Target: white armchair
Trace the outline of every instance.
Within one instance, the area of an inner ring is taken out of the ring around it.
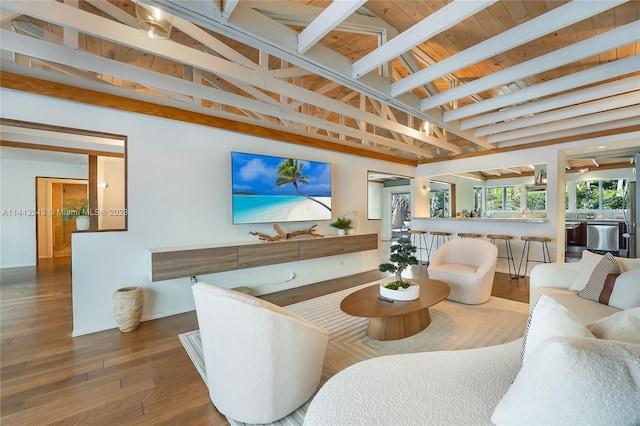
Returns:
[[[454,239],[442,245],[434,255],[428,268],[428,274],[429,278],[442,281],[448,284],[451,289],[448,299],[467,304],[479,304],[488,301],[491,295],[497,260],[498,250],[495,245],[485,240],[475,239]]]
[[[328,335],[325,329],[282,308],[258,298],[231,290],[200,282],[192,287],[194,296],[210,397],[218,411],[236,421],[247,423],[270,423],[288,415],[307,401],[315,391],[320,381]]]

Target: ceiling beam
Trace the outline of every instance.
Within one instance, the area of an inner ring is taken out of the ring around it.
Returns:
[[[300,26],[307,27],[322,11],[322,7],[296,2],[280,1],[242,0],[243,9],[250,8],[257,11],[282,24],[287,25]],[[338,31],[368,35],[380,36],[386,33],[397,34],[397,31],[391,27],[384,21],[376,16],[369,16],[360,13],[356,14],[352,14],[338,24],[336,28]]]
[[[321,11],[319,15],[298,35],[297,51],[301,54],[305,54],[310,49],[326,35],[340,24],[356,10],[368,0],[335,0]]]
[[[456,120],[485,112],[531,100],[595,83],[640,70],[640,55],[635,55],[598,66],[587,70],[578,72],[549,81],[525,88],[515,92],[499,96],[474,104],[462,107],[458,109],[444,112],[443,117],[444,121]]]
[[[124,158],[124,154],[116,152],[74,148],[41,144],[37,144],[30,142],[20,142],[12,140],[6,140],[2,139],[0,142],[0,146],[5,147],[46,151],[57,152],[62,152],[86,155],[93,155],[117,158]]]
[[[179,17],[174,17],[174,26],[201,43],[205,46],[228,60],[254,70],[258,68],[258,64],[252,61],[245,56],[239,53],[205,31],[192,23]]]
[[[637,117],[640,119],[640,107],[636,105],[626,107],[597,113],[571,119],[567,119],[553,122],[543,126],[533,126],[489,136],[486,140],[490,143],[502,142],[531,136],[568,130],[585,126],[603,123],[610,123],[612,127],[609,128],[615,128],[615,122],[618,120]]]
[[[294,120],[307,126],[318,127],[347,135],[356,138],[371,141],[383,146],[410,152],[420,157],[429,158],[433,156],[431,152],[415,146],[403,144],[396,141],[344,126],[280,108],[276,106],[180,79],[104,58],[98,57],[79,51],[72,51],[61,46],[51,46],[42,41],[12,33],[5,30],[0,30],[0,46],[4,47],[4,43],[10,43],[18,52],[29,55],[38,55],[44,59],[74,65],[92,71],[135,81],[148,87],[171,87],[184,94],[221,103],[245,110],[251,110],[257,113],[274,116],[286,120]],[[363,112],[363,116],[383,119],[367,112]],[[396,123],[386,120],[390,123],[403,127]],[[349,107],[354,110],[360,111],[356,108]]]
[[[481,174],[476,172],[462,172],[458,173],[455,173],[452,175],[476,181],[480,181],[483,182],[487,180],[488,179]]]
[[[371,151],[357,146],[332,142],[315,137],[311,137],[251,122],[246,123],[235,119],[230,119],[162,104],[159,98],[157,103],[76,87],[70,85],[28,76],[23,73],[17,74],[2,69],[0,73],[0,87],[16,90],[108,108],[168,119],[175,120],[242,133],[249,134],[260,137],[322,149],[402,164],[416,166],[416,161],[380,152]],[[144,93],[137,96],[144,97]]]
[[[197,1],[189,0],[189,7],[190,11],[193,15],[191,16],[214,16],[218,18],[222,18],[221,0],[199,0]],[[179,5],[185,1],[183,0],[164,0],[163,2],[168,4]],[[157,7],[157,2],[153,0],[137,0]],[[228,17],[224,17],[224,19],[228,19]]]
[[[444,59],[393,84],[391,88],[391,95],[395,96],[474,64],[502,53],[533,40],[614,7],[629,0],[619,0],[603,2],[576,0],[556,8],[548,12],[500,34]]]
[[[597,133],[620,134],[624,132],[624,129],[634,128],[640,125],[640,116],[611,121],[594,124],[588,124],[581,127],[576,127],[549,133],[539,134],[498,143],[496,147],[503,148],[511,147],[515,145],[521,145],[534,144],[539,142],[559,140],[576,140],[576,136],[578,140],[593,139]]]
[[[500,153],[505,153],[537,148],[554,145],[559,145],[572,142],[588,140],[593,143],[608,143],[621,141],[640,140],[640,123],[634,124],[627,121],[628,126],[622,126],[614,130],[604,130],[588,129],[587,132],[590,132],[588,138],[581,134],[573,135],[567,135],[553,139],[546,139],[538,141],[518,144],[507,144],[498,147],[491,151],[481,151],[469,152],[453,156],[420,160],[417,164],[425,164],[469,158],[473,158]]]
[[[420,104],[420,110],[425,110],[445,104],[516,80],[544,72],[630,43],[640,40],[640,34],[637,21],[628,24],[552,52],[536,58],[488,75],[476,80],[422,100]]]
[[[383,64],[390,61],[423,42],[448,29],[467,18],[495,3],[498,0],[476,0],[472,2],[459,0],[454,0],[390,40],[354,63],[352,67],[352,77],[357,79]],[[415,88],[423,83],[418,83]]]
[[[476,136],[486,136],[492,134],[497,134],[527,127],[528,128],[539,125],[590,114],[640,104],[640,90],[619,95],[605,98],[568,107],[557,109],[527,117],[517,119],[487,126],[476,128],[475,132]]]
[[[138,24],[138,20],[133,16],[128,13],[119,7],[107,1],[101,0],[84,0],[88,3],[99,10],[114,18],[120,22],[133,28],[137,28]]]
[[[229,19],[229,18],[232,14],[237,6],[239,2],[239,0],[222,0],[222,15],[225,19]],[[209,0],[212,1],[214,0]]]
[[[519,169],[515,168],[506,168],[504,169],[512,173],[520,175],[522,174],[522,171]]]
[[[491,175],[496,176],[501,176],[502,174],[498,171],[500,170],[495,169],[492,169],[488,170],[481,170],[481,172]]]
[[[39,3],[7,1],[6,6],[12,8],[22,8],[31,15],[55,22],[60,25],[69,26],[84,32],[114,41],[127,46],[163,56],[182,63],[213,72],[226,78],[233,79],[294,98],[305,103],[321,105],[334,111],[388,130],[398,132],[432,145],[454,153],[461,153],[462,149],[457,145],[424,135],[417,130],[342,103],[278,79],[266,79],[266,74],[205,53],[176,43],[165,41],[159,43],[147,37],[138,30],[99,17],[86,12],[71,8],[57,2],[47,2],[46,6]],[[43,58],[48,54],[47,49],[53,49],[57,46],[45,47],[35,47],[28,38],[2,30],[1,46],[8,50],[16,50],[11,46],[21,44],[24,49],[31,46],[25,54]],[[92,61],[98,61],[102,58],[95,57],[78,66],[88,69],[92,66]],[[68,52],[59,52],[69,58]],[[127,75],[122,77],[128,79]]]
[[[460,121],[460,128],[463,129],[475,128],[489,124],[510,120],[514,122],[514,118],[527,116],[568,106],[590,101],[640,89],[640,79],[634,76],[584,89],[546,99],[526,103],[522,105],[466,119]]]
[[[300,55],[297,51],[297,32],[283,24],[269,17],[274,15],[271,11],[288,7],[295,8],[301,5],[279,2],[259,2],[243,1],[239,3],[236,11],[228,22],[212,16],[196,15],[189,10],[190,2],[173,3],[166,0],[157,0],[152,2],[161,5],[172,5],[171,12],[179,16],[188,16],[191,21],[217,33],[271,54],[283,60],[311,71],[315,74],[336,82],[350,89],[355,90],[406,113],[414,115],[422,120],[428,120],[452,133],[461,137],[485,149],[494,149],[491,145],[473,136],[472,132],[458,130],[456,122],[446,123],[442,122],[442,111],[438,109],[423,112],[418,110],[419,98],[409,93],[393,99],[389,95],[390,79],[371,73],[355,81],[351,76],[351,60],[319,44],[305,55]],[[351,18],[367,18],[363,29],[367,31],[369,22],[379,22],[382,29],[394,30],[379,19],[353,15],[344,23],[351,22]],[[359,19],[354,19],[354,30],[358,29]]]

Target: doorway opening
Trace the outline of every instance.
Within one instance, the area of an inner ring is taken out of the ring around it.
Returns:
[[[75,215],[64,221],[62,212],[72,205],[77,204],[79,200],[86,200],[88,196],[88,180],[82,179],[36,177],[36,201],[37,211],[47,213],[38,215],[36,223],[37,260],[71,256],[71,235],[76,230]]]
[[[402,192],[400,193],[391,193],[391,210],[390,214],[392,234],[392,239],[395,240],[404,236],[408,236],[408,232],[411,224],[411,194],[408,192]]]

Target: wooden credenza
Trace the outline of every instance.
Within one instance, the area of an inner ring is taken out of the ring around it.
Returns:
[[[250,243],[209,247],[205,247],[165,249],[151,249],[151,281],[159,281],[200,275],[311,259],[377,249],[379,245],[378,233],[366,234],[303,239],[272,242]]]

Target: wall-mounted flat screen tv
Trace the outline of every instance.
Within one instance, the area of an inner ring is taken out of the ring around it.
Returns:
[[[232,168],[233,224],[240,224],[326,220],[331,219],[331,163],[236,152],[232,152]]]

